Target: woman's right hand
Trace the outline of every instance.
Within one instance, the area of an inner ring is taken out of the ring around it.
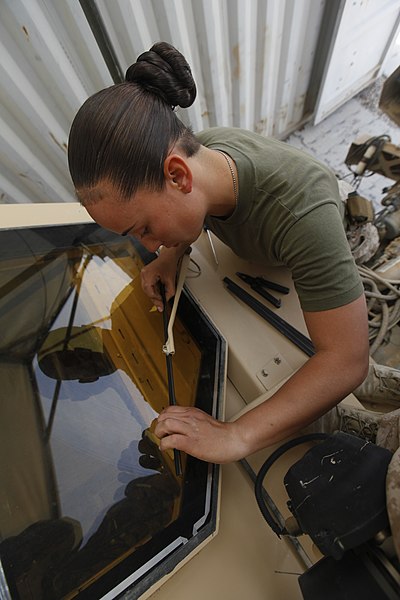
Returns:
[[[160,312],[163,310],[163,303],[159,287],[160,280],[165,285],[165,293],[167,302],[175,294],[176,276],[178,263],[186,248],[186,246],[183,248],[163,248],[157,258],[142,268],[141,273],[141,281],[143,290]]]

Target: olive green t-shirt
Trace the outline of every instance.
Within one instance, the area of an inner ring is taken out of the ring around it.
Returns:
[[[283,142],[241,129],[220,127],[206,130],[196,135],[201,144],[209,148],[222,150],[234,160],[237,168],[239,193],[237,207],[231,216],[225,219],[207,216],[206,225],[240,257],[272,266],[285,266],[290,269],[302,308],[306,311],[317,311],[330,309],[350,303],[363,294],[363,286],[346,238],[344,226],[344,207],[339,196],[337,180],[331,170],[307,154]]]

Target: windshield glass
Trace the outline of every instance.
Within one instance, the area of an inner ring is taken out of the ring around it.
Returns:
[[[1,450],[0,551],[11,598],[72,598],[79,593],[99,598],[127,578],[134,582],[153,570],[160,560],[194,534],[210,517],[209,466],[182,455],[183,477],[176,476],[173,453],[160,453],[154,432],[154,419],[169,402],[162,318],[141,290],[140,271],[143,263],[154,257],[132,240],[111,234],[93,225],[0,232],[0,302]],[[219,340],[184,296],[174,327],[175,354],[173,358],[175,392],[179,405],[199,405],[211,413],[216,411],[216,379],[219,369]]]

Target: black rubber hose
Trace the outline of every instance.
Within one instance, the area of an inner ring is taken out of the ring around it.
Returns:
[[[275,461],[287,451],[296,446],[309,441],[320,440],[324,440],[331,434],[323,433],[313,433],[304,435],[289,441],[282,445],[269,456],[260,469],[257,475],[255,483],[255,494],[258,505],[263,516],[271,528],[279,537],[288,534],[287,530],[279,525],[275,520],[267,506],[264,500],[265,489],[263,491],[263,482],[268,471]]]

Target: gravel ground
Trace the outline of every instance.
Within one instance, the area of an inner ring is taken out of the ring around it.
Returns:
[[[287,138],[286,142],[299,148],[312,155],[332,169],[339,178],[346,178],[347,182],[352,183],[352,176],[349,169],[344,162],[351,144],[359,137],[366,134],[370,137],[384,135],[389,135],[393,143],[400,144],[400,127],[393,122],[379,107],[379,97],[386,77],[382,77],[343,105],[317,125],[310,123]],[[376,212],[382,210],[381,201],[384,189],[393,185],[394,181],[377,174],[373,174],[363,178],[358,189],[359,193],[373,201]]]
[[[359,93],[356,98],[366,108],[371,112],[378,116],[382,121],[382,123],[387,123],[391,127],[393,127],[393,122],[379,107],[379,101],[383,86],[386,80],[386,76],[382,76],[372,84]]]

